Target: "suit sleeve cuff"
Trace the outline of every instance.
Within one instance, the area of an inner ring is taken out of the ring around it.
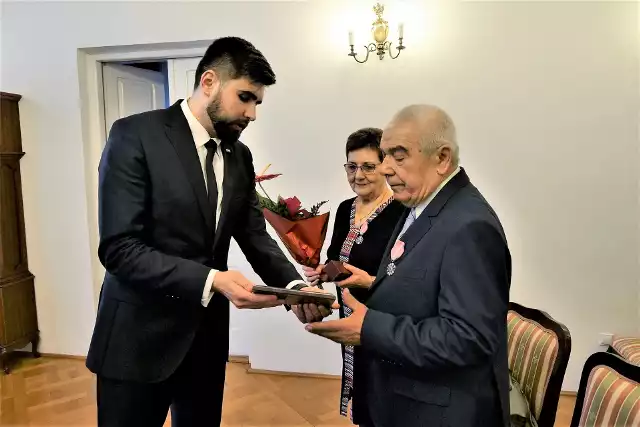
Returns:
[[[204,307],[207,307],[214,293],[213,288],[213,281],[218,270],[211,270],[208,275],[204,287],[201,302]]]
[[[286,289],[300,290],[301,289],[309,286],[310,285],[305,282],[300,280],[295,280],[291,282],[286,286]]]
[[[392,331],[389,327],[393,322],[394,316],[390,314],[368,309],[363,322],[361,333],[361,346],[372,352],[384,357],[388,357],[387,347]]]
[[[309,286],[310,285],[305,282],[300,280],[295,280],[291,282],[286,286],[286,289],[298,290],[302,290],[301,289]],[[291,311],[289,310],[291,309],[289,305],[285,304],[284,306],[287,311]]]

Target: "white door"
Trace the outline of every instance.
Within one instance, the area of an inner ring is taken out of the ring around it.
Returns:
[[[166,107],[165,77],[162,72],[154,71],[126,65],[106,63],[103,66],[103,76],[106,134],[108,135],[112,125],[117,119],[139,113]]]
[[[134,114],[166,107],[166,79],[163,73],[120,64],[104,63],[102,67],[102,88],[104,99],[104,117],[105,135],[108,136],[113,123],[118,119]],[[96,308],[104,274],[104,266],[96,260]],[[97,241],[99,240],[97,228],[93,229]],[[99,152],[103,150],[106,138],[102,142]],[[97,213],[97,197],[94,201]],[[100,161],[97,157],[95,165]]]
[[[194,87],[195,77],[197,66],[201,58],[199,57],[192,58],[181,58],[168,61],[169,89],[169,96],[171,105],[181,99],[187,99],[192,95]],[[249,310],[238,310],[231,304],[230,321],[230,341],[229,353],[233,356],[250,356],[252,314]],[[252,269],[236,242],[232,239],[229,251],[228,260],[228,266],[230,270],[240,271],[251,280],[254,279],[251,275]]]
[[[195,57],[193,58],[184,58],[169,60],[168,64],[169,96],[171,105],[181,99],[185,99],[192,96],[197,66],[201,58],[199,57]]]

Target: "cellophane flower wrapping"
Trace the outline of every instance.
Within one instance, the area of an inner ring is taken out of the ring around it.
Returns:
[[[302,265],[315,268],[319,265],[320,261],[321,252],[326,236],[330,214],[328,212],[317,216],[293,221],[279,215],[266,208],[263,208],[265,218],[276,232],[278,236],[296,262]]]
[[[326,236],[330,216],[329,212],[321,214],[319,212],[320,208],[326,201],[321,202],[315,205],[309,210],[303,209],[300,200],[296,197],[285,198],[279,197],[276,202],[270,198],[262,186],[262,182],[276,178],[282,174],[265,175],[263,170],[263,174],[256,176],[256,182],[262,190],[265,195],[257,194],[265,219],[272,227],[295,261],[302,265],[315,268],[319,265],[321,253]]]

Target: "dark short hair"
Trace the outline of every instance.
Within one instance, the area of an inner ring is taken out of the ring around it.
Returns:
[[[201,77],[205,71],[212,70],[216,71],[222,80],[243,78],[247,78],[254,83],[268,86],[274,84],[276,80],[275,75],[269,63],[262,53],[252,44],[246,40],[238,37],[224,37],[215,40],[208,48],[198,65],[196,70],[194,88],[195,89],[199,86]]]
[[[346,155],[348,156],[350,152],[365,148],[371,149],[377,152],[380,161],[382,161],[384,156],[380,147],[380,143],[383,131],[378,128],[366,127],[368,128],[363,128],[351,133],[347,139],[346,146]]]

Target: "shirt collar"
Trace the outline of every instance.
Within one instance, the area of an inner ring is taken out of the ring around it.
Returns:
[[[196,147],[200,148],[206,144],[211,138],[208,132],[204,127],[197,119],[192,112],[188,104],[187,99],[184,99],[180,105],[189,125]]]
[[[427,199],[419,204],[415,208],[415,218],[417,218],[424,210],[427,206],[453,177],[459,173],[461,167],[457,167],[454,172],[445,179]]]

